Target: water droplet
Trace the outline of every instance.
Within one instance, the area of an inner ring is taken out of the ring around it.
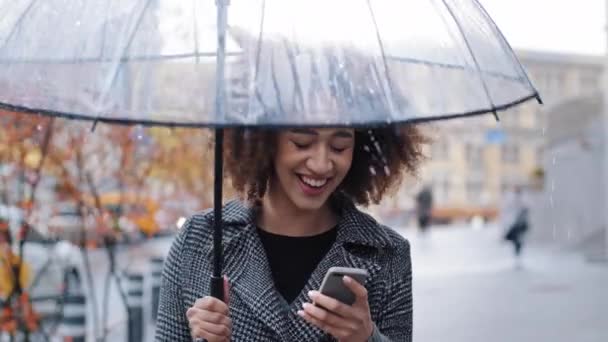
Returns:
[[[376,140],[374,143],[374,147],[375,146],[377,152],[381,155],[383,154],[379,144]]]

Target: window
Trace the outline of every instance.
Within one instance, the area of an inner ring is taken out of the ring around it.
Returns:
[[[536,162],[538,166],[543,165],[544,153],[544,148],[543,146],[539,146],[536,150]]]
[[[500,120],[500,124],[506,126],[512,127],[513,126],[518,126],[520,122],[521,112],[521,110],[519,106],[510,109],[500,115],[499,114]]]
[[[448,202],[449,200],[451,184],[448,174],[444,173],[438,173],[433,176],[433,193],[437,203],[442,204]]]
[[[449,158],[449,146],[447,142],[445,141],[438,141],[432,145],[431,157],[435,160],[448,160]]]
[[[506,163],[518,163],[520,158],[520,150],[518,145],[508,144],[504,145],[503,145],[501,149],[502,161]]]
[[[482,196],[484,188],[484,185],[481,179],[475,178],[467,180],[466,187],[467,194],[467,198],[470,204],[475,204],[479,205],[482,201]]]
[[[483,147],[472,143],[467,143],[465,146],[465,157],[469,166],[471,167],[478,168],[478,169],[483,167]]]

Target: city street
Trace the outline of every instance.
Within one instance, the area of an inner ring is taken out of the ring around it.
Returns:
[[[420,342],[484,342],[488,341],[497,342],[545,342],[605,342],[608,334],[608,264],[586,262],[581,255],[551,246],[528,245],[520,262],[514,262],[511,247],[501,241],[499,231],[492,227],[476,230],[463,226],[435,227],[429,234],[422,236],[414,229],[404,229],[399,231],[409,239],[412,247],[414,290],[414,340]],[[171,237],[146,242],[119,252],[118,265],[145,274],[143,303],[146,320],[146,341],[153,341],[154,328],[151,319],[149,264],[150,256],[167,254]],[[109,299],[109,341],[126,341],[126,316],[118,294],[114,286]],[[90,252],[98,304],[103,303],[103,286],[107,262],[103,251]],[[92,338],[92,327],[89,320],[89,334]],[[93,314],[89,303],[89,318]]]
[[[467,228],[438,228],[426,236],[420,236],[411,230],[403,232],[411,241],[413,257],[415,315],[414,322],[414,340],[426,342],[443,341],[457,342],[462,341],[500,341],[603,342],[608,338],[608,265],[587,263],[581,256],[554,248],[535,246],[525,249],[521,264],[514,263],[510,247],[500,242],[500,233],[491,227],[478,232]]]

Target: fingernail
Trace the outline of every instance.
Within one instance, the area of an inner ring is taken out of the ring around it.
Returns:
[[[316,297],[318,294],[318,292],[316,291],[309,291],[308,294],[308,296],[312,298],[312,297]]]
[[[304,311],[300,310],[298,310],[297,313],[299,316],[304,317]]]
[[[353,279],[348,276],[344,276],[343,280],[348,283],[350,283],[352,280]]]
[[[310,303],[305,303],[301,305],[303,306],[301,307],[306,308],[310,306]]]

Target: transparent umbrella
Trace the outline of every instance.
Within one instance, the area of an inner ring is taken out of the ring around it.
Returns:
[[[167,0],[0,0],[0,106],[18,111],[111,123],[201,127],[216,128],[214,275],[219,289],[221,284],[221,172],[222,129],[226,127],[360,126],[364,127],[434,120],[497,112],[531,99],[541,100],[509,45],[477,0],[216,0],[171,1]]]

